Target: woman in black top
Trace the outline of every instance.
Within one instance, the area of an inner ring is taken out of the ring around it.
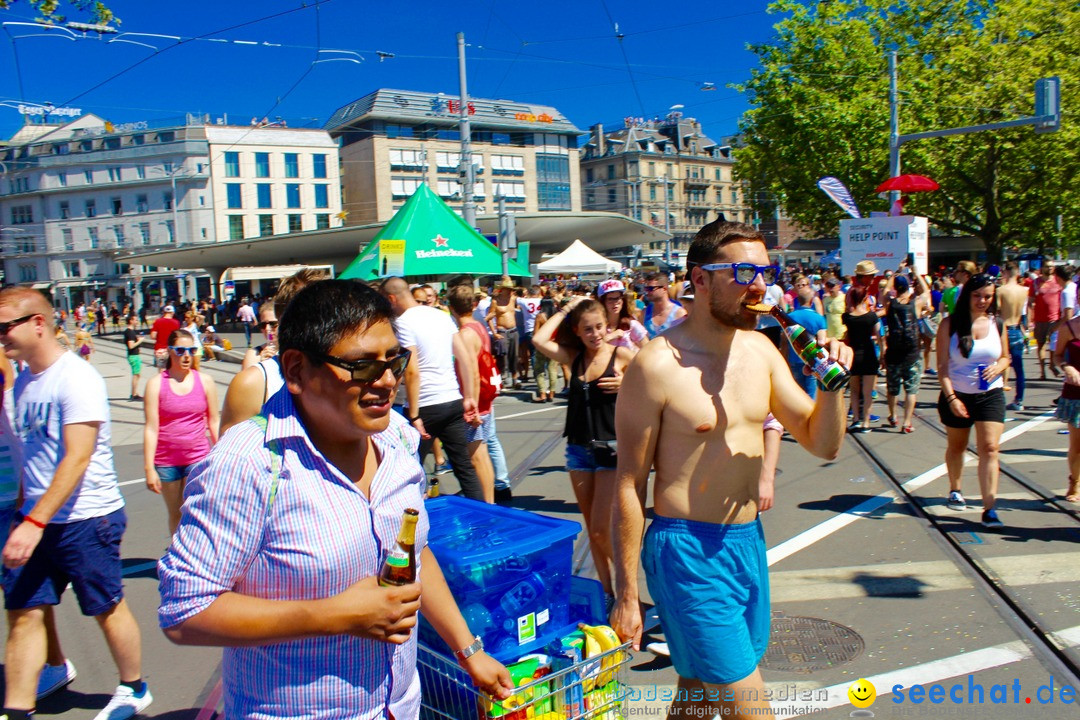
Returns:
[[[866,300],[866,288],[855,284],[849,292],[853,307],[851,311],[843,314],[842,319],[847,329],[845,341],[852,349],[854,355],[851,370],[852,420],[851,431],[863,433],[870,430],[872,394],[876,380],[879,362],[876,350],[879,338],[879,318]]]
[[[632,358],[631,350],[605,343],[607,332],[605,308],[592,298],[576,297],[557,312],[534,333],[533,342],[536,350],[557,362],[571,366],[567,417],[564,434],[567,438],[566,461],[574,492],[589,533],[590,544],[599,580],[607,594],[612,594],[612,547],[610,535],[610,515],[613,501],[615,460],[615,403],[625,370]]]

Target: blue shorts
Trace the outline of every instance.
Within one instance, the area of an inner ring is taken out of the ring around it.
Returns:
[[[764,537],[760,521],[731,525],[707,523],[656,516],[646,532],[642,556],[648,589],[654,601],[669,646],[672,663],[680,676],[713,684],[730,684],[745,678],[754,672],[768,645],[771,619],[768,574]]]
[[[592,450],[585,446],[567,443],[566,447],[565,456],[566,470],[571,471],[593,472],[600,469],[607,469],[614,470],[616,465],[611,465],[599,464]]]
[[[493,411],[481,417],[482,423],[478,426],[467,425],[465,434],[467,444],[478,441],[489,442],[495,437],[495,417]]]
[[[10,534],[15,513],[15,503],[4,503],[0,508],[0,550],[5,545]]]
[[[19,610],[45,605],[57,605],[68,582],[72,584],[82,613],[87,616],[97,616],[113,608],[123,597],[120,545],[126,525],[126,515],[122,508],[108,515],[64,524],[49,524],[26,565],[15,569],[3,568],[3,584],[6,610]]]
[[[194,468],[196,463],[179,466],[154,466],[162,482],[173,482],[187,478],[190,474],[191,469]]]

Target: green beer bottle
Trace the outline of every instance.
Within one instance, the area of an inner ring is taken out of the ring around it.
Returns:
[[[777,306],[773,306],[771,312],[781,325],[788,340],[796,352],[810,368],[812,373],[827,391],[839,391],[847,385],[850,378],[848,371],[835,361],[830,361],[826,350],[818,345],[815,338],[810,332]]]

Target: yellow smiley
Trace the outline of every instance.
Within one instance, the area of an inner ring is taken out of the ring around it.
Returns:
[[[848,692],[849,701],[857,708],[868,708],[873,704],[876,698],[876,690],[873,684],[865,679],[859,679],[849,687]]]

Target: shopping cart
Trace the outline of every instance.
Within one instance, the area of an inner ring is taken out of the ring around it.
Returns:
[[[474,687],[468,674],[454,661],[422,645],[418,646],[417,664],[422,687],[421,720],[622,720],[627,717],[624,703],[630,691],[626,681],[627,668],[632,659],[629,642],[603,654],[563,667],[518,688],[510,698],[502,701],[494,700]]]

